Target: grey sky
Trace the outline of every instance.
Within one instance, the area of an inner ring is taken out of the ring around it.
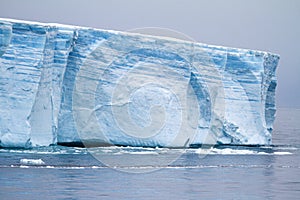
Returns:
[[[279,67],[277,71],[278,78],[277,97],[277,103],[278,107],[296,107],[300,108],[300,0],[253,0],[249,1],[237,0],[146,0],[108,0],[104,1],[98,0],[51,0],[47,1],[35,0],[1,0],[0,5],[0,17],[5,18],[11,18],[47,22],[53,22],[78,25],[105,29],[124,30],[145,27],[156,27],[169,28],[183,33],[193,38],[199,42],[211,44],[269,51],[275,53],[280,54],[281,58]]]

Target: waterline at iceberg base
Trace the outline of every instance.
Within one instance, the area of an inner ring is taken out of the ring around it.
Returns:
[[[186,147],[203,144],[256,145],[269,145],[272,141],[272,129],[276,110],[275,105],[276,69],[280,56],[265,52],[208,45],[170,38],[65,25],[40,23],[0,18],[0,147],[22,147],[47,146],[53,144],[61,144],[112,145],[159,147]]]

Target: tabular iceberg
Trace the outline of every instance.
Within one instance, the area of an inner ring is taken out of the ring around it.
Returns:
[[[54,24],[48,24],[7,19],[0,19],[0,147],[23,147],[42,146],[54,144],[82,143],[86,145],[113,145],[177,147],[206,144],[263,145],[271,144],[271,134],[276,110],[275,105],[276,69],[280,56],[265,52],[208,45],[187,41],[139,34]]]

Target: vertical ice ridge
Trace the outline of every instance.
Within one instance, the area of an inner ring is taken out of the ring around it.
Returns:
[[[62,92],[62,83],[67,64],[68,56],[74,45],[73,37],[75,37],[74,30],[67,28],[59,28],[50,26],[47,30],[47,40],[45,45],[41,78],[37,95],[35,99],[35,103],[31,115],[31,123],[33,128],[31,132],[31,140],[33,145],[40,145],[44,146],[57,143],[57,138],[58,116]]]
[[[277,84],[276,73],[276,67],[278,64],[279,60],[279,56],[275,55],[272,55],[268,53],[264,55],[264,63],[263,61],[264,69],[264,74],[265,78],[263,83],[262,84],[262,101],[264,109],[263,111],[265,124],[270,135],[273,128],[273,124],[275,119],[276,110],[275,97],[275,92]]]
[[[60,111],[61,101],[63,93],[63,81],[65,74],[69,57],[74,47],[77,33],[76,30],[69,28],[58,28],[56,34],[56,40],[54,46],[55,51],[54,56],[54,61],[52,75],[52,86],[51,101],[53,105],[52,116],[52,125],[53,143],[57,143],[58,129],[58,116]]]
[[[52,64],[54,56],[53,47],[54,38],[56,37],[56,32],[55,28],[47,27],[45,32],[46,40],[44,47],[43,53],[43,57],[41,61],[41,74],[37,92],[35,97],[33,106],[31,111],[29,120],[31,127],[31,141],[33,146],[39,145],[46,146],[52,144],[52,140],[53,140],[51,124],[52,124],[52,115],[51,115],[53,108],[51,102],[52,84],[51,86],[52,80],[51,81],[52,75],[51,75],[53,68]]]
[[[38,25],[29,25],[21,22],[19,23],[12,23],[12,35],[9,46],[1,57],[1,71],[4,70],[0,75],[0,79],[7,82],[3,87],[3,91],[1,93],[1,112],[1,146],[12,147],[18,146],[22,147],[26,147],[31,144],[29,143],[31,127],[27,120],[31,110],[36,95],[41,74],[41,60],[43,56],[43,52],[45,41],[45,27]]]
[[[71,111],[72,103],[71,94],[73,90],[73,83],[75,80],[76,74],[78,70],[80,59],[77,43],[78,35],[78,30],[74,30],[73,34],[72,47],[69,53],[66,61],[66,65],[63,76],[62,82],[62,86],[61,93],[62,91],[61,99],[59,107],[60,107],[58,114],[57,133],[57,142],[61,142],[61,134],[64,133],[64,137],[69,138],[68,142],[74,142],[72,141],[78,140],[76,136],[77,134],[73,124],[74,124],[73,117]],[[74,55],[79,55],[77,56]]]
[[[12,35],[12,24],[8,22],[0,22],[1,29],[0,34],[0,57],[4,54],[10,43]]]

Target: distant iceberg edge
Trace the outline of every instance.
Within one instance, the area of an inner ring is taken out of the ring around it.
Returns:
[[[164,37],[57,24],[32,22],[0,18],[0,147],[16,147],[27,148],[60,144],[75,146],[104,146],[111,145],[153,147],[194,147],[202,144],[217,145],[270,145],[272,141],[272,131],[276,113],[275,92],[277,83],[276,70],[279,60],[279,55],[266,52],[216,46]]]

